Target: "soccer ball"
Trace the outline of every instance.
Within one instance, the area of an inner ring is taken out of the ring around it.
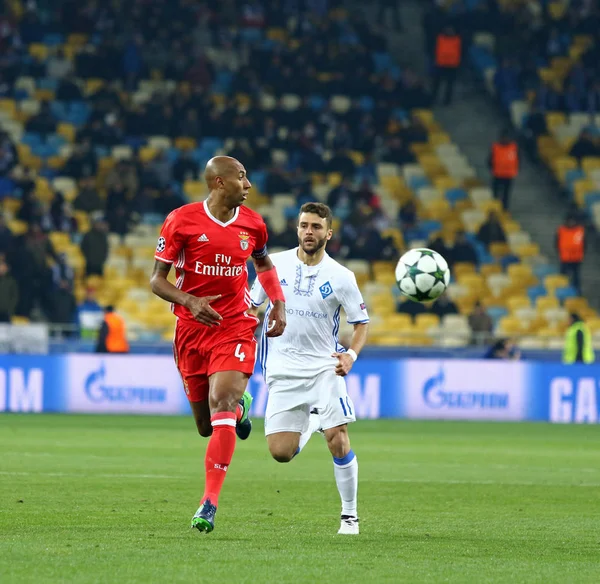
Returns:
[[[432,250],[424,248],[417,248],[406,252],[399,260],[395,270],[396,281],[401,293],[416,301],[423,302],[435,300],[445,291],[450,281],[450,271],[446,260],[438,253]]]

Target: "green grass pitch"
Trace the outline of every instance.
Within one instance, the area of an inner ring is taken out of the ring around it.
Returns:
[[[302,454],[290,464],[280,465],[269,458],[259,420],[248,443],[239,443],[221,497],[215,531],[205,536],[188,528],[202,491],[204,440],[195,434],[191,418],[30,415],[0,415],[0,581],[4,584],[35,582],[154,583],[197,582],[273,583],[520,582],[600,582],[600,427],[586,426],[445,422],[363,421],[352,426],[351,437],[360,465],[359,509],[361,536],[337,536],[340,507],[329,456],[322,438],[316,434]]]

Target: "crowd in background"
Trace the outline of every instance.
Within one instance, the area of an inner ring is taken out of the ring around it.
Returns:
[[[136,156],[119,162],[100,183],[97,179],[100,158],[118,144],[128,144],[136,153],[149,136],[188,137],[199,143],[209,136],[250,170],[251,178],[259,172],[261,191],[269,197],[279,193],[293,193],[298,205],[314,198],[309,173],[339,173],[343,181],[329,192],[327,201],[343,224],[328,248],[334,257],[368,260],[395,259],[401,250],[382,234],[388,226],[415,227],[420,222],[414,202],[405,204],[396,218],[386,215],[374,190],[377,162],[404,164],[416,161],[410,145],[427,141],[427,131],[410,109],[432,105],[431,84],[409,69],[396,67],[388,54],[385,37],[368,24],[362,15],[341,9],[342,3],[326,0],[227,0],[217,3],[185,0],[47,1],[27,2],[23,14],[10,13],[7,2],[0,2],[4,16],[0,21],[0,97],[20,98],[15,81],[22,76],[55,80],[56,103],[44,102],[39,112],[27,121],[26,131],[51,139],[59,124],[57,104],[79,105],[85,113],[77,129],[72,152],[59,174],[77,180],[78,196],[70,203],[57,191],[49,205],[35,197],[35,171],[19,163],[18,151],[8,135],[0,131],[0,173],[9,179],[22,203],[16,217],[30,225],[25,235],[13,236],[0,218],[0,277],[14,281],[0,297],[0,320],[15,314],[30,317],[37,306],[44,317],[58,323],[72,322],[74,312],[73,271],[53,248],[47,232],[60,231],[71,234],[85,256],[88,275],[102,274],[108,254],[108,232],[124,236],[140,221],[159,218],[186,202],[182,186],[187,179],[199,179],[208,154],[192,150],[172,155],[166,150],[148,161]],[[462,38],[464,54],[474,31],[491,25],[502,40],[515,27],[526,36],[524,12],[500,13],[496,2],[491,0],[468,12],[462,2],[453,2],[450,11],[433,2],[424,22],[428,53],[435,52],[435,39],[445,27]],[[65,36],[74,33],[87,34],[88,44],[71,59],[60,49],[52,50],[43,62],[30,56],[26,47],[53,34]],[[462,232],[453,243],[432,239],[429,244],[449,259],[449,263],[478,260],[473,245]],[[176,92],[155,92],[144,101],[133,98],[143,79],[171,79],[179,84]],[[491,215],[478,235],[484,245],[507,240],[497,217]],[[292,215],[284,231],[271,231],[271,245],[285,247],[297,244]],[[379,23],[390,13],[399,29],[402,25],[396,3],[380,2]],[[76,210],[91,214],[92,228],[83,237],[77,233]],[[331,108],[328,97],[341,94],[350,97],[351,107],[342,114]],[[89,96],[84,96],[83,81],[92,78],[106,82]],[[515,61],[522,50],[530,53],[531,43],[511,47]],[[301,100],[291,108],[284,97],[292,92]],[[364,161],[358,165],[351,151],[360,153]],[[265,34],[275,26],[280,31],[276,37]],[[42,170],[49,179],[58,171]],[[274,150],[286,153],[284,157],[273,157]],[[94,302],[91,289],[85,302]],[[266,95],[272,106],[263,107]],[[530,57],[519,65],[526,68]]]

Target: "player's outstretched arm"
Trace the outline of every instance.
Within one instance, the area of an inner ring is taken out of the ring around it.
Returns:
[[[168,302],[178,304],[189,309],[193,317],[198,321],[208,326],[219,325],[222,318],[209,304],[218,299],[221,295],[198,298],[179,289],[171,283],[167,279],[171,266],[170,264],[156,260],[150,282],[152,292],[159,297]]]
[[[285,299],[279,280],[276,269],[268,255],[263,258],[253,258],[255,268],[259,282],[267,295],[273,306],[269,314],[269,320],[267,324],[267,331],[266,335],[269,337],[277,337],[282,335],[285,329],[286,324]]]

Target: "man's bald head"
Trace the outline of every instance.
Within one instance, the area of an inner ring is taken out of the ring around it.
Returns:
[[[228,156],[217,156],[210,159],[207,163],[204,174],[206,183],[209,190],[213,190],[218,186],[215,181],[218,177],[227,178],[239,174],[242,170],[245,174],[244,166],[236,159]]]

